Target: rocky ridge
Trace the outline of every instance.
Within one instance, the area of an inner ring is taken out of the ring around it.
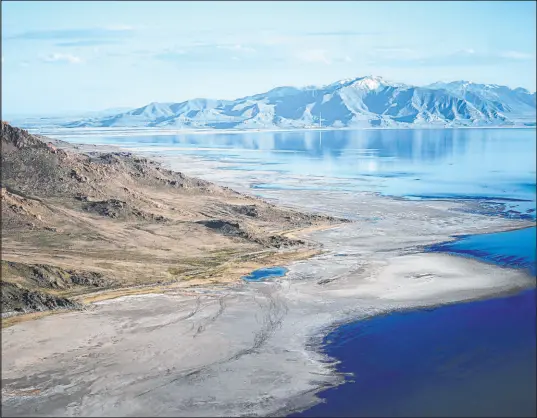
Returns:
[[[269,258],[261,260],[257,254],[280,257],[282,251],[298,253],[315,249],[317,244],[286,236],[287,231],[305,228],[330,226],[345,220],[278,207],[257,198],[167,169],[158,163],[127,152],[80,152],[71,144],[31,134],[2,121],[2,243],[3,247],[2,312],[14,311],[23,312],[77,306],[70,297],[96,290],[174,281],[179,283],[236,280],[245,258],[251,263],[268,264]]]

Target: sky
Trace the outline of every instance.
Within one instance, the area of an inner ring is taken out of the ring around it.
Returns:
[[[194,98],[232,99],[263,92],[279,86],[325,85],[346,78],[377,75],[393,81],[422,85],[438,81],[464,80],[526,88],[533,92],[536,88],[536,1],[474,2],[384,2],[333,1],[269,2],[106,1],[83,2],[71,1],[2,1],[2,115],[66,115],[118,107],[139,107],[152,102],[179,102]]]

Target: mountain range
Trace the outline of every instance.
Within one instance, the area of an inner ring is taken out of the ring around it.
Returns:
[[[232,100],[195,99],[176,103],[151,103],[139,108],[102,115],[94,115],[62,123],[62,127],[71,128],[106,127],[110,128],[131,127],[189,129],[270,129],[316,128],[423,127],[432,126],[447,127],[482,126],[535,126],[536,116],[536,94],[522,88],[512,88],[493,84],[478,84],[466,81],[440,82],[424,86],[416,86],[388,81],[376,75],[343,80],[321,87],[310,86],[301,88],[289,87],[279,87],[263,93]]]

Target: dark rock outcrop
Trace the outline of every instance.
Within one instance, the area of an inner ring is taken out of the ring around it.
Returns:
[[[20,313],[37,312],[49,310],[64,309],[79,309],[84,306],[67,298],[57,296],[38,291],[27,289],[15,283],[1,282],[2,296],[1,294],[2,308],[2,313]]]

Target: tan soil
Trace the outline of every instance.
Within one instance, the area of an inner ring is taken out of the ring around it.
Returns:
[[[68,303],[53,298],[68,298],[100,290],[146,285],[170,285],[193,286],[210,283],[228,283],[237,280],[251,269],[284,261],[300,259],[318,252],[319,245],[299,239],[295,231],[328,227],[344,220],[281,208],[257,198],[241,194],[224,187],[162,168],[159,163],[124,152],[81,152],[66,143],[53,142],[2,122],[2,312],[22,312],[69,307]],[[70,280],[70,277],[99,277],[100,281]]]

